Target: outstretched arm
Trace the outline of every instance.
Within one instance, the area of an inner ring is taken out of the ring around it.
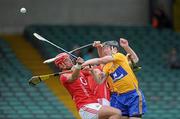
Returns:
[[[80,71],[81,69],[81,65],[84,61],[82,58],[78,57],[76,61],[78,63],[76,65],[72,67],[73,73],[71,74],[67,74],[66,77],[68,82],[72,82],[78,78],[79,76]]]
[[[93,46],[93,47],[97,48],[98,53],[99,57],[103,57],[102,46],[101,42],[99,41],[94,41]]]
[[[73,82],[75,80],[79,77],[79,74],[81,69],[81,65],[77,64],[74,66],[74,70],[72,74],[69,78],[68,80],[69,82]]]
[[[81,65],[83,66],[92,65],[101,64],[105,64],[111,62],[115,61],[113,60],[115,59],[111,56],[105,56],[101,58],[94,58],[86,61]]]
[[[139,60],[138,56],[136,54],[133,50],[129,45],[128,41],[126,39],[120,38],[120,41],[119,42],[121,47],[123,47],[125,51],[129,54],[130,54],[130,58],[132,59],[134,63],[137,63]]]

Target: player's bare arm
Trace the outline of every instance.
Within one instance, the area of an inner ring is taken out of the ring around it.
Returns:
[[[68,81],[68,82],[72,82],[78,78],[79,76],[80,71],[81,69],[81,65],[84,61],[82,58],[78,57],[76,61],[77,64],[72,67],[73,72],[74,73],[70,74],[63,75],[67,77]]]
[[[119,43],[121,47],[123,47],[124,50],[129,54],[130,54],[130,58],[132,59],[134,63],[137,63],[139,60],[138,56],[136,54],[129,45],[128,41],[126,39],[122,38],[120,38]]]
[[[104,56],[102,51],[102,47],[103,47],[100,41],[94,41],[93,46],[93,47],[97,48],[98,53],[99,57],[103,57]]]
[[[103,64],[110,63],[108,62],[113,62],[114,60],[115,59],[111,56],[105,56],[101,58],[95,58],[85,61],[82,65],[83,67],[89,65]]]
[[[132,66],[132,60],[130,56],[131,55],[127,53],[126,56],[128,60],[130,66],[131,64]]]

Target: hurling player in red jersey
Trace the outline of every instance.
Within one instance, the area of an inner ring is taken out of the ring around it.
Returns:
[[[87,75],[88,81],[90,88],[93,93],[97,98],[99,104],[100,103],[101,105],[105,105],[110,106],[110,101],[109,103],[110,97],[110,91],[107,85],[107,81],[106,80],[101,82],[101,83],[95,80],[93,76],[91,75]],[[94,66],[93,68],[96,73],[97,74],[102,73],[98,71],[103,69],[101,67],[100,65],[98,66]]]
[[[98,103],[97,98],[90,89],[88,82],[87,76],[81,70],[81,65],[79,64],[83,63],[83,60],[80,58],[77,59],[77,64],[75,65],[73,65],[72,61],[67,53],[60,53],[60,54],[56,56],[55,65],[64,71],[67,70],[72,69],[72,73],[67,73],[63,74],[60,76],[60,80],[61,82],[68,91],[72,97],[72,98],[75,103],[80,115],[82,119],[121,119],[121,111],[115,108],[108,106],[102,106],[102,105]],[[93,70],[91,72],[95,79],[97,76]]]

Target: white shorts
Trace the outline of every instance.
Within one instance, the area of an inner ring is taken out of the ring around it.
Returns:
[[[80,108],[79,113],[82,119],[98,119],[98,112],[102,106],[103,105],[101,105],[98,103],[89,103],[91,104],[84,105],[84,106]]]
[[[98,98],[97,100],[99,104],[103,105],[104,106],[110,106],[110,102],[106,99],[104,98]]]

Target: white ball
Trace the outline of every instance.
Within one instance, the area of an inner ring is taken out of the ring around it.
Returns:
[[[20,9],[21,14],[22,13],[26,13],[26,7],[25,9],[24,7]]]

